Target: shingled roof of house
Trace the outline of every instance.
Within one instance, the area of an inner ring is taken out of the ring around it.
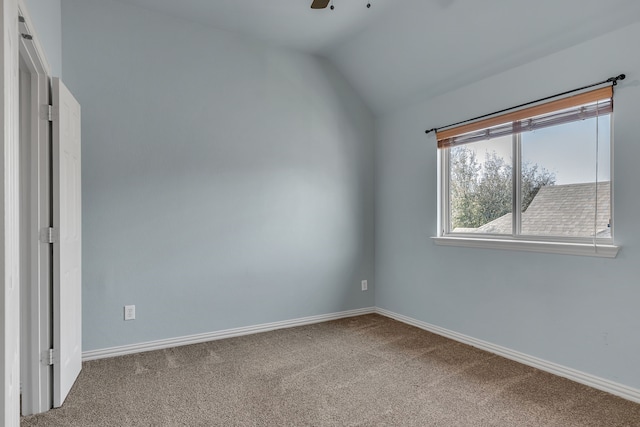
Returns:
[[[527,209],[522,215],[521,234],[526,235],[587,237],[592,237],[594,233],[594,217],[596,194],[596,183],[573,184],[545,186],[541,188]],[[597,184],[597,220],[596,237],[611,237],[609,225],[610,217],[610,182],[602,182]],[[511,212],[476,229],[475,231],[466,230],[464,232],[506,234],[512,234]]]

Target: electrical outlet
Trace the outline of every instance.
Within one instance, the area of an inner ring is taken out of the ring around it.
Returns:
[[[125,305],[124,308],[124,320],[134,320],[136,316],[135,313],[135,305]]]
[[[363,280],[362,279],[361,284],[362,291],[366,291],[368,289],[368,285],[367,280]]]

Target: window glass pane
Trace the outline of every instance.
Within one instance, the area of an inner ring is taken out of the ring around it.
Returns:
[[[450,148],[450,176],[449,180],[450,214],[450,230],[455,233],[512,234],[511,218],[512,206],[512,136],[507,136],[489,140]]]
[[[610,238],[610,115],[603,116],[560,125],[521,134],[522,166],[521,189],[522,204],[521,235],[581,237],[601,237]],[[596,217],[596,194],[598,213]],[[599,160],[596,167],[596,155]]]

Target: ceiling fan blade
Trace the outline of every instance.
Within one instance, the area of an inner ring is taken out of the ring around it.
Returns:
[[[331,0],[313,0],[311,7],[313,9],[323,9],[327,7],[330,1]]]

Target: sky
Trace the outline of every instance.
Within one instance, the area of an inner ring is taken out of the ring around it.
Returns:
[[[544,167],[556,175],[556,185],[587,182],[596,182],[596,153],[598,153],[598,182],[610,181],[610,115],[605,117],[594,118],[530,132],[522,133],[522,159]],[[597,139],[596,137],[596,119],[598,126]]]
[[[591,182],[596,182],[596,153],[598,153],[598,182],[610,181],[611,116],[608,115],[589,119],[522,133],[522,161],[542,167],[555,174],[556,178],[556,185]],[[510,164],[512,156],[512,137],[508,136],[470,144],[466,146],[474,150],[479,161],[484,161],[486,153],[494,151]]]

